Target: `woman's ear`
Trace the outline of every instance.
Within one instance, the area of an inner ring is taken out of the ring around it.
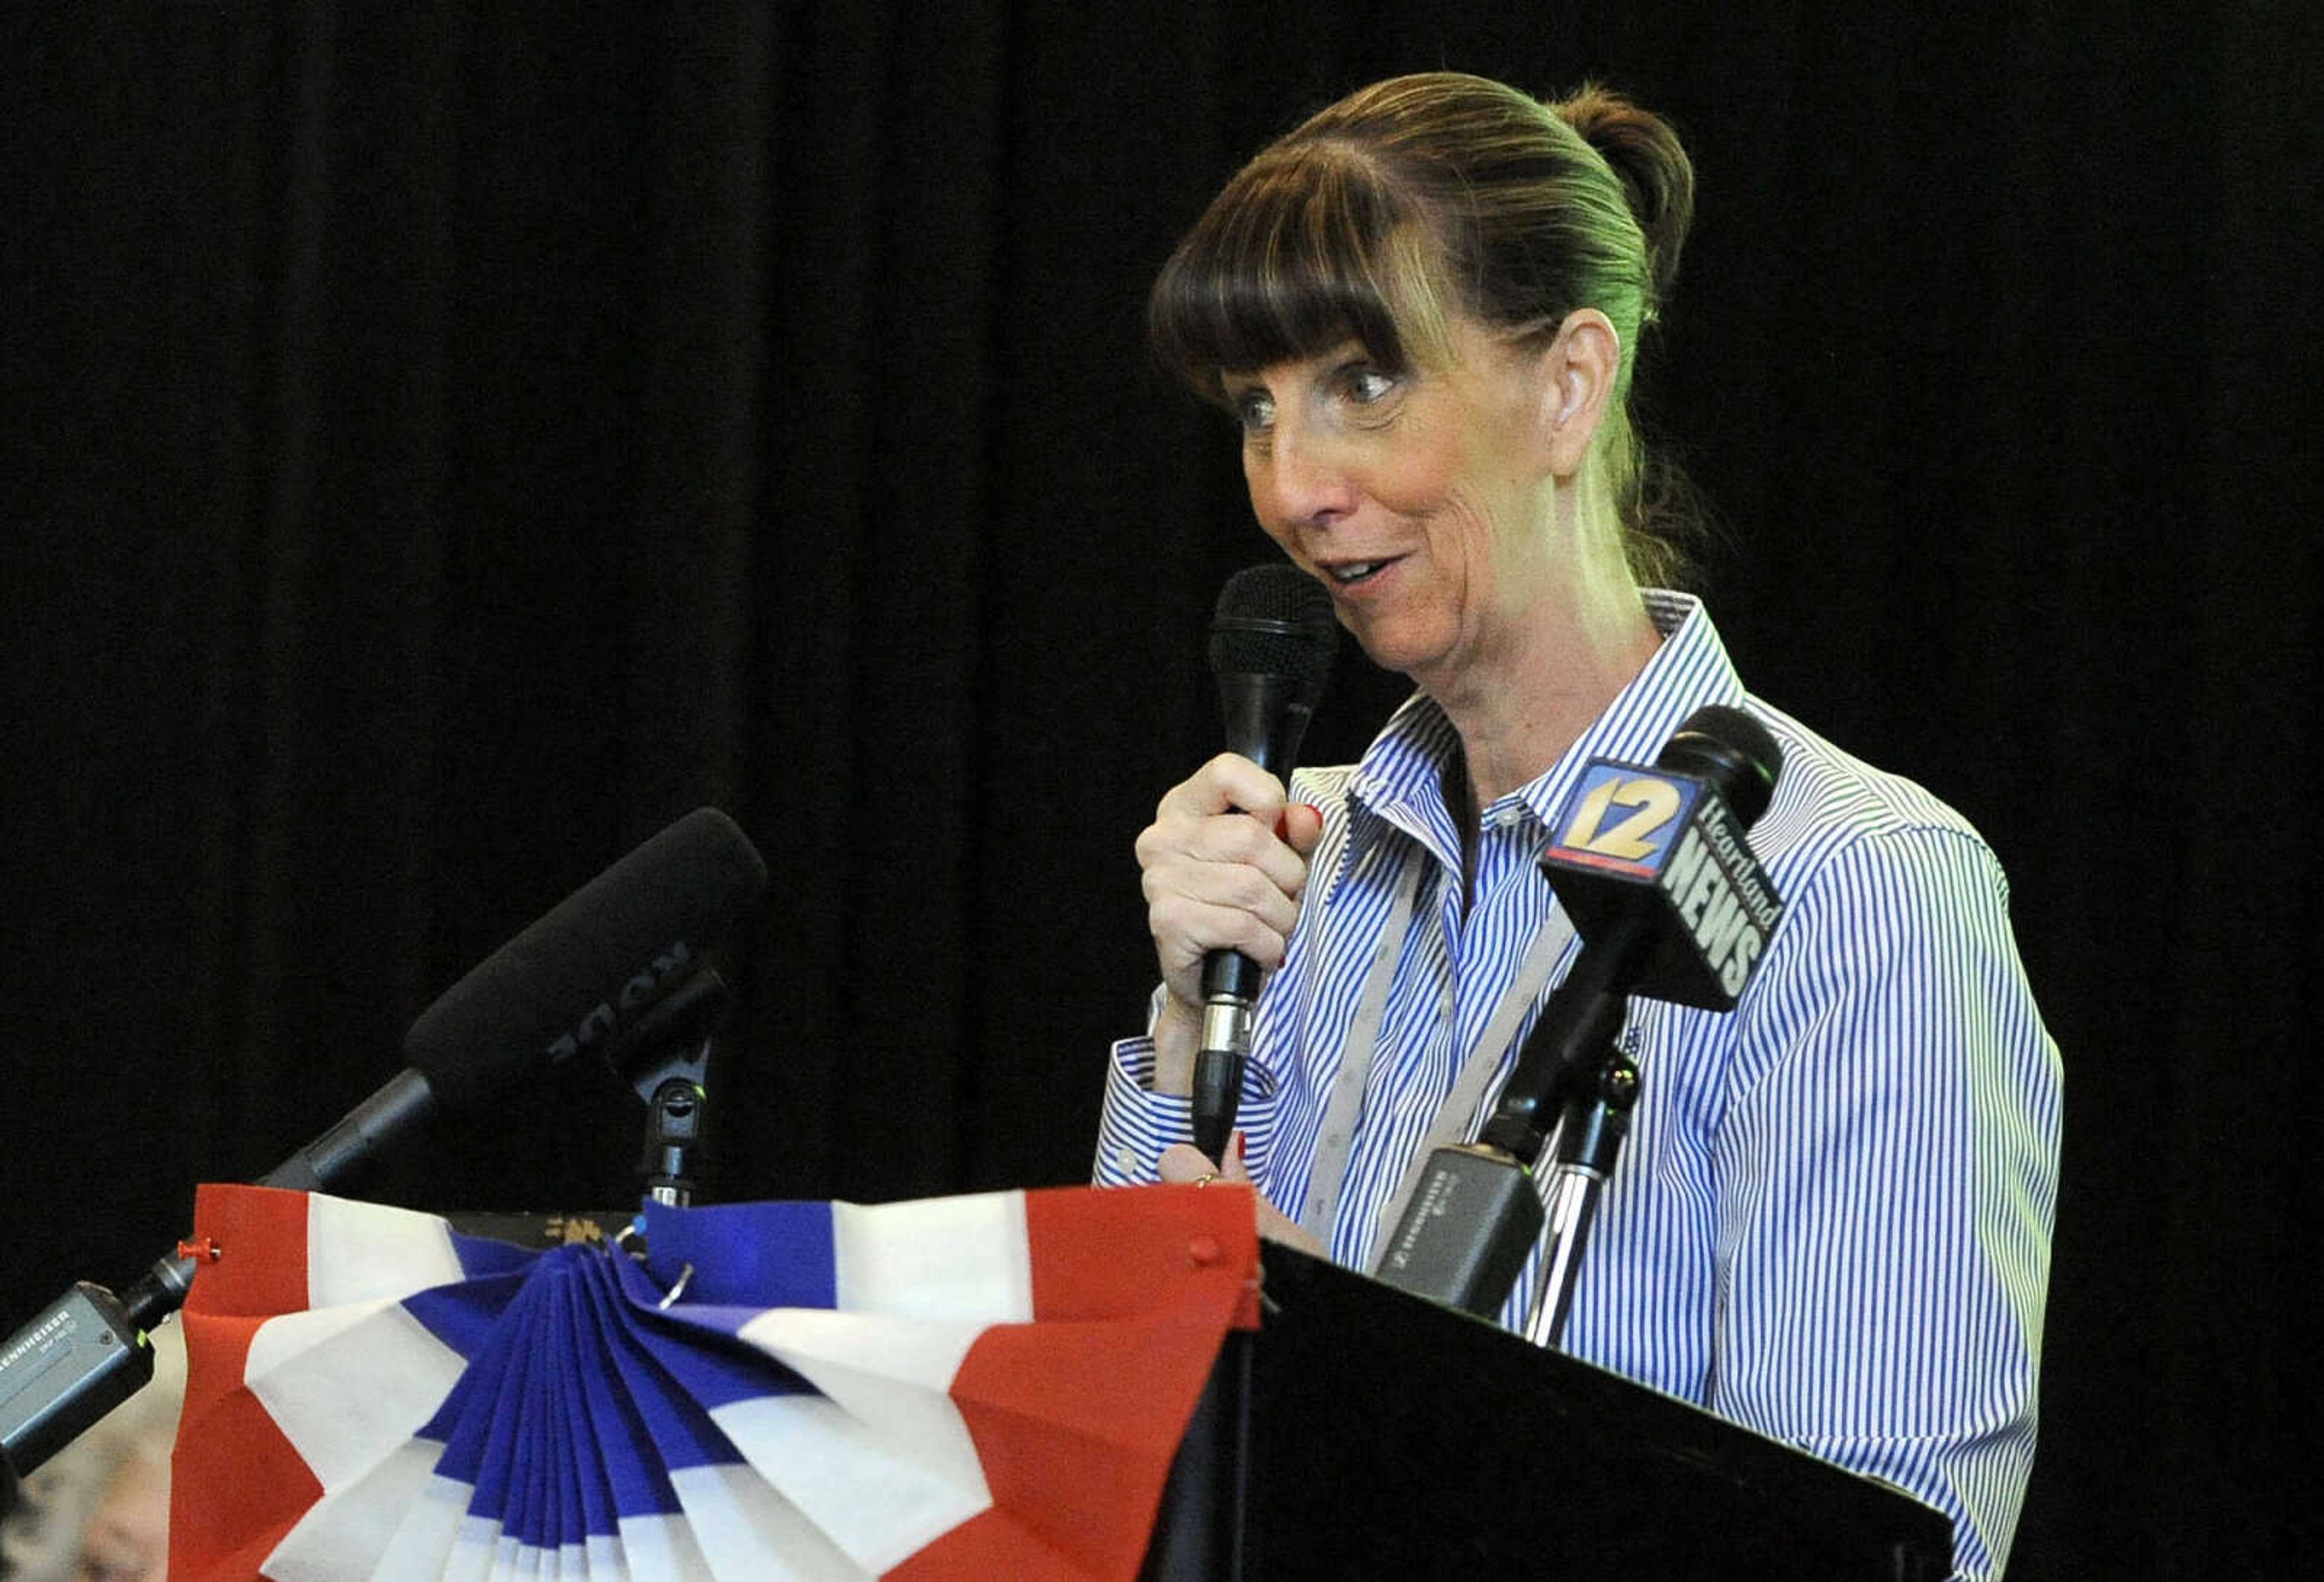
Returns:
[[[1552,474],[1564,479],[1579,471],[1610,400],[1619,372],[1621,349],[1618,334],[1603,312],[1586,307],[1570,313],[1545,351],[1541,369],[1544,436]]]

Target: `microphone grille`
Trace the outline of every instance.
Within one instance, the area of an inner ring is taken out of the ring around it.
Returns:
[[[1210,639],[1210,663],[1214,675],[1268,675],[1288,678],[1304,696],[1319,694],[1331,668],[1336,648],[1337,628],[1328,592],[1311,577],[1293,566],[1271,563],[1245,568],[1229,578],[1218,597]]]
[[[1765,811],[1783,767],[1783,751],[1774,737],[1758,721],[1741,710],[1723,705],[1707,705],[1693,712],[1665,744],[1657,759],[1657,766],[1709,778],[1741,823],[1748,828]]]
[[[448,1111],[476,1111],[515,1079],[552,1064],[551,1045],[595,1009],[611,1024],[628,989],[641,975],[654,975],[678,947],[694,961],[757,901],[769,878],[763,859],[733,820],[716,808],[704,807],[678,820],[622,858],[470,971],[411,1023],[403,1039],[405,1062],[420,1072]]]

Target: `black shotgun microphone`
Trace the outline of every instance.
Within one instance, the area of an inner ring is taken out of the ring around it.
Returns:
[[[766,867],[753,845],[725,814],[706,806],[684,816],[632,851],[467,973],[416,1019],[403,1038],[407,1067],[337,1124],[263,1177],[259,1184],[300,1190],[326,1190],[441,1105],[457,1113],[476,1113],[519,1079],[606,1044],[632,1019],[699,967],[710,944],[756,902],[767,881]]]
[[[259,1184],[299,1190],[327,1190],[438,1108],[477,1112],[519,1079],[630,1033],[665,997],[694,983],[707,947],[755,903],[768,878],[761,856],[731,818],[704,807],[670,824],[592,880],[464,977],[414,1022],[404,1037],[406,1068],[336,1125],[263,1178]],[[153,1355],[143,1334],[183,1303],[197,1271],[196,1253],[184,1247],[160,1259],[120,1296],[93,1283],[80,1283],[0,1346],[0,1514],[14,1485],[152,1377]]]
[[[1209,644],[1210,663],[1218,685],[1228,750],[1286,779],[1333,660],[1338,630],[1327,590],[1295,566],[1269,564],[1244,569],[1228,579],[1217,601]],[[1197,1149],[1221,1164],[1234,1124],[1262,969],[1238,952],[1221,950],[1206,953],[1202,978],[1204,1008],[1193,1089],[1193,1136]]]

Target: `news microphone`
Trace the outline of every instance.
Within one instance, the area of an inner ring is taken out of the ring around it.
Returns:
[[[1296,566],[1277,563],[1244,568],[1226,581],[1216,603],[1208,648],[1223,717],[1226,750],[1240,754],[1278,777],[1286,778],[1331,668],[1338,631],[1327,590]],[[1262,969],[1237,951],[1207,952],[1201,973],[1204,1008],[1193,1086],[1193,1135],[1196,1148],[1222,1164],[1236,1118]]]
[[[1542,859],[1543,869],[1585,947],[1532,1030],[1481,1138],[1528,1163],[1538,1155],[1561,1080],[1618,1033],[1625,998],[1633,993],[1708,1009],[1730,1009],[1756,967],[1781,913],[1781,901],[1748,846],[1742,832],[1764,812],[1782,768],[1781,748],[1759,722],[1740,710],[1713,704],[1694,712],[1664,747],[1652,769],[1600,759],[1587,766]]]
[[[1764,727],[1742,711],[1713,704],[1692,714],[1649,768],[1603,759],[1590,762],[1558,819],[1541,866],[1584,945],[1528,1035],[1479,1142],[1438,1149],[1430,1158],[1382,1258],[1382,1281],[1486,1317],[1499,1309],[1546,1221],[1532,1168],[1562,1112],[1577,1119],[1560,1138],[1556,1172],[1582,1179],[1554,1232],[1552,1332],[1562,1319],[1592,1204],[1625,1136],[1637,1075],[1614,1050],[1631,993],[1711,1009],[1730,1009],[1753,972],[1781,915],[1781,900],[1744,840],[1742,830],[1764,811],[1782,768],[1781,749]]]
[[[631,851],[468,972],[412,1023],[402,1042],[407,1067],[331,1128],[260,1180],[259,1185],[323,1191],[367,1160],[387,1141],[429,1118],[439,1104],[456,1113],[475,1113],[517,1079],[609,1044],[627,1024],[700,965],[711,943],[756,902],[767,881],[765,864],[748,839],[725,814],[706,806],[684,816]]]

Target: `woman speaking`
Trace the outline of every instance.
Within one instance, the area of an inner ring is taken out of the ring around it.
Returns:
[[[1370,1270],[1427,1152],[1474,1135],[1533,1020],[1581,949],[1539,866],[1554,820],[1591,759],[1646,763],[1700,706],[1741,708],[1775,737],[1784,768],[1750,840],[1786,911],[1731,1013],[1632,998],[1618,1040],[1644,1083],[1623,1158],[1600,1208],[1562,1338],[1569,1352],[1920,1495],[1953,1518],[1958,1575],[1993,1577],[2005,1562],[2030,1462],[2057,1154],[2059,1062],[2023,975],[1995,856],[1962,817],[1914,785],[1863,764],[1745,690],[1702,604],[1667,587],[1680,567],[1628,404],[1638,349],[1672,284],[1692,207],[1692,167],[1663,121],[1600,89],[1548,106],[1489,80],[1436,72],[1365,87],[1274,143],[1232,179],[1169,259],[1149,301],[1152,345],[1195,391],[1233,414],[1256,519],[1373,659],[1416,686],[1356,765],[1295,773],[1288,788],[1245,758],[1218,757],[1167,794],[1136,844],[1162,977],[1149,1033],[1114,1048],[1096,1164],[1101,1182],[1250,1180],[1267,1232]],[[1265,968],[1237,1136],[1219,1160],[1187,1145],[1204,954],[1236,950]],[[1499,1318],[1522,1329],[1536,1282],[1526,1270]]]

